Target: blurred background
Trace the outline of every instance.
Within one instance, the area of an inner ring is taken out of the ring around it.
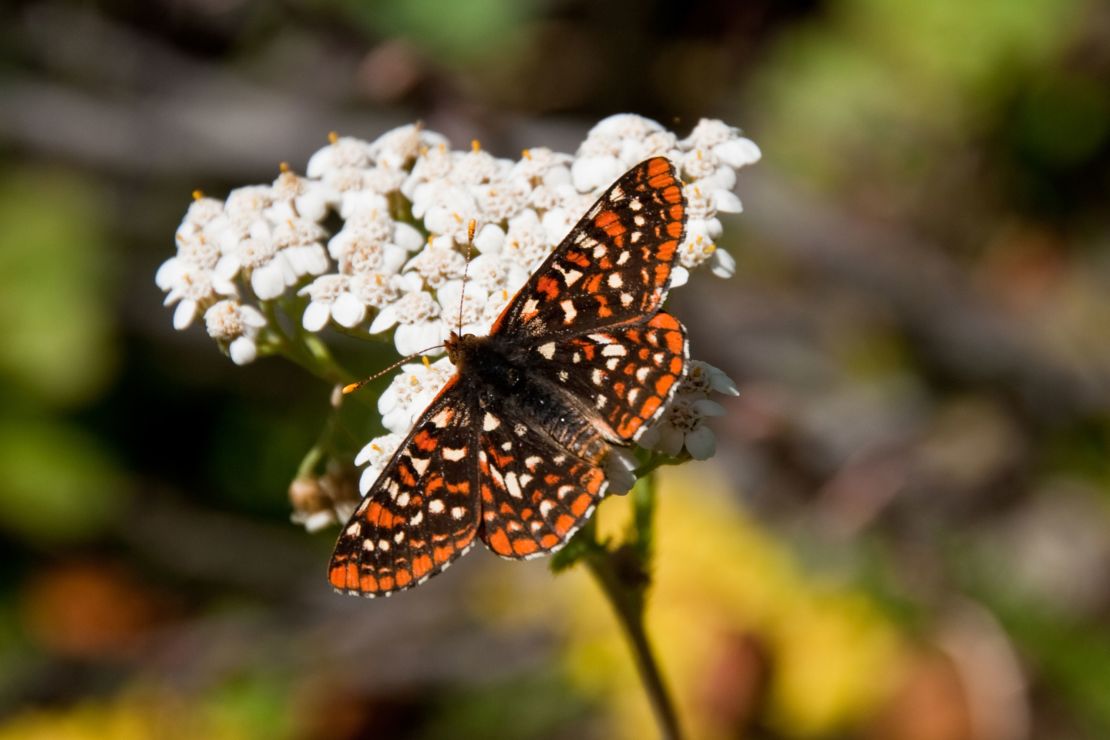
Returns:
[[[726,220],[723,244],[740,263],[731,281],[698,273],[699,289],[676,292],[673,309],[691,329],[693,354],[726,370],[742,390],[717,421],[718,456],[663,477],[657,577],[648,625],[691,738],[979,740],[1110,738],[1110,6],[1098,0],[836,0],[671,2],[559,0],[167,0],[148,2],[5,2],[0,30],[0,738],[650,738],[652,720],[609,610],[581,569],[554,578],[542,561],[517,566],[478,551],[423,588],[384,602],[334,596],[323,576],[335,532],[311,536],[289,523],[288,483],[326,416],[329,389],[281,359],[235,368],[197,325],[178,334],[152,280],[196,187],[221,198],[234,186],[272,181],[282,160],[299,170],[331,131],[368,139],[418,118],[462,147],[475,137],[493,154],[514,158],[529,144],[572,152],[593,123],[612,112],[640,112],[683,135],[704,115],[740,126],[765,152],[737,185],[746,213]],[[603,528],[622,526],[625,502],[613,499],[599,510]]]

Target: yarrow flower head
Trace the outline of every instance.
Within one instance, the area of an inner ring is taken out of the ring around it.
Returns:
[[[318,370],[328,331],[390,342],[401,356],[427,351],[439,352],[452,330],[481,335],[603,191],[628,169],[653,156],[664,156],[677,166],[686,203],[684,239],[676,251],[670,287],[683,285],[693,270],[729,277],[736,263],[720,246],[721,214],[741,212],[741,202],[732,191],[738,170],[760,159],[757,145],[721,121],[701,120],[684,139],[644,116],[621,113],[595,124],[572,155],[534,146],[513,160],[495,156],[476,143],[455,151],[446,138],[419,125],[400,126],[371,141],[335,135],[309,159],[303,175],[283,165],[274,182],[235,189],[223,200],[197,194],[176,232],[176,253],[159,268],[155,280],[174,309],[173,327],[184,330],[202,315],[209,333],[237,365],[278,352]],[[704,419],[722,412],[710,393],[735,393],[735,387],[719,370],[691,360],[682,386],[657,425],[642,436],[641,444],[667,454],[705,458],[713,453],[713,436]],[[391,433],[370,442],[359,457],[368,472],[387,461],[414,420],[454,371],[443,357],[432,364],[407,363],[379,399],[380,424]],[[301,493],[301,500],[313,502],[301,522],[316,527],[329,516],[320,513],[319,496]],[[363,492],[373,480],[363,473]]]

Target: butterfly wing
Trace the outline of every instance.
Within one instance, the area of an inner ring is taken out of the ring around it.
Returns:
[[[556,442],[553,438],[525,420],[518,407],[506,405],[499,408],[484,410],[478,456],[482,519],[479,536],[493,552],[505,558],[525,559],[549,553],[560,548],[587,519],[606,490],[608,484],[598,462],[583,459]],[[605,450],[608,446],[599,440],[597,445],[583,444],[595,450]]]
[[[673,166],[667,158],[655,157],[635,166],[613,184],[597,201],[512,300],[490,330],[492,335],[502,334],[522,342],[543,342],[623,323],[641,321],[658,310],[666,294],[677,248],[683,238],[686,216],[686,202]]]
[[[329,568],[329,582],[338,591],[367,596],[387,595],[419,584],[442,570],[472,547],[479,528],[478,470],[475,454],[479,446],[471,386],[456,374],[424,412],[343,529],[337,541]]]

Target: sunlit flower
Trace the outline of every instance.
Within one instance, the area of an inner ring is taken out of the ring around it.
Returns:
[[[671,402],[660,421],[644,432],[638,443],[643,447],[660,451],[672,457],[678,456],[684,448],[694,459],[703,460],[713,456],[715,452],[715,437],[713,431],[703,423],[705,418],[725,414],[724,408],[717,402],[708,399],[676,396]]]
[[[378,409],[382,416],[382,422],[386,429],[399,434],[407,433],[411,428],[415,420],[454,373],[453,365],[444,357],[430,364],[412,363],[403,365],[401,371],[378,399]]]
[[[266,326],[266,319],[258,310],[251,306],[241,304],[234,300],[221,300],[207,309],[204,316],[208,334],[222,345],[226,346],[230,357],[237,365],[244,365],[253,361],[257,355],[257,347],[255,341],[261,329]]]
[[[403,434],[390,432],[384,435],[374,438],[363,447],[356,456],[354,462],[356,466],[365,466],[359,480],[359,488],[362,494],[365,495],[399,447],[404,438]]]

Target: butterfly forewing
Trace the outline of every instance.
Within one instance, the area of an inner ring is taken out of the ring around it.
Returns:
[[[424,413],[374,484],[340,535],[331,560],[328,579],[337,590],[371,596],[389,593],[419,584],[441,570],[471,547],[478,530],[478,501],[477,434],[468,385],[455,376]]]
[[[665,297],[677,248],[683,238],[685,221],[685,199],[671,163],[663,157],[647,160],[629,171],[604,193],[508,305],[490,331],[534,342],[577,334],[597,328],[642,320],[657,311]]]

